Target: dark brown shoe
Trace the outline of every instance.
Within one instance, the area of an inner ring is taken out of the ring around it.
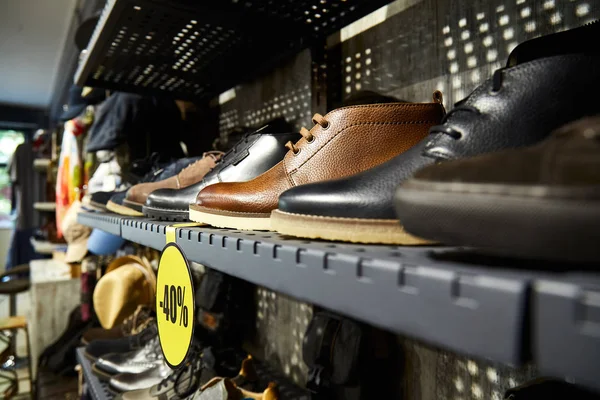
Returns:
[[[116,339],[135,334],[143,327],[145,327],[145,323],[152,317],[152,310],[146,306],[139,306],[133,314],[123,321],[123,323],[110,329],[96,328],[91,328],[84,333],[82,337],[82,343],[87,344],[95,340],[99,340]]]
[[[394,103],[354,106],[337,109],[324,116],[317,114],[313,117],[314,127],[309,131],[303,128],[301,132],[302,138],[295,144],[287,142],[288,152],[282,161],[266,172],[251,181],[240,183],[218,183],[207,187],[198,194],[196,204],[190,205],[190,220],[220,227],[251,230],[271,230],[270,219],[271,211],[277,208],[279,195],[287,189],[304,184],[349,176],[378,165],[409,149],[428,135],[429,128],[439,123],[444,114],[441,92],[435,92],[433,103]]]
[[[417,172],[414,177],[400,186],[396,194],[396,211],[406,230],[415,235],[453,245],[475,246],[499,254],[580,262],[597,262],[600,257],[600,232],[597,227],[600,222],[600,117],[580,119],[557,130],[547,139],[532,147],[508,150],[429,166]]]

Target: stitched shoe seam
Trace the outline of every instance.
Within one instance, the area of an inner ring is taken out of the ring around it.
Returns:
[[[326,216],[307,214],[292,213],[284,211],[277,210],[278,213],[281,213],[286,215],[302,217],[307,217],[319,219],[325,219],[338,220],[351,221],[374,222],[383,222],[398,223],[398,219],[383,219],[367,218],[345,217]]]

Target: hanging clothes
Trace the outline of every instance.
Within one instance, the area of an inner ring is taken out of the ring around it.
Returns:
[[[6,260],[5,269],[9,270],[14,267],[42,257],[35,252],[31,243],[31,238],[36,228],[42,225],[42,214],[33,210],[33,202],[44,201],[46,180],[44,176],[34,171],[33,162],[35,156],[32,142],[24,142],[16,148],[8,164],[8,170],[11,183],[11,206],[14,217],[14,227]]]
[[[83,150],[83,138],[92,122],[91,116],[86,116],[79,118],[75,118],[65,123],[65,127],[58,164],[57,180],[56,185],[56,221],[58,237],[62,237],[61,224],[63,219],[71,204],[77,200],[81,200],[83,193],[83,188],[87,183],[87,176],[84,169],[84,160],[82,156]]]

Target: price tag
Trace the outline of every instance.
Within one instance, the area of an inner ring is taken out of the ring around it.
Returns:
[[[194,298],[194,289],[190,267],[185,256],[175,241],[175,226],[167,228],[167,244],[163,250],[159,263],[157,281],[156,306],[159,340],[165,360],[170,367],[174,369],[184,362],[191,346],[195,321]]]

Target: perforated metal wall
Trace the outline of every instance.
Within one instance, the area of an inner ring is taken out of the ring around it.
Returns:
[[[352,29],[332,35],[324,52],[325,69],[312,64],[308,51],[300,63],[297,58],[292,69],[285,65],[250,83],[236,87],[236,98],[221,105],[221,134],[227,134],[227,129],[236,124],[259,124],[267,118],[282,115],[296,125],[309,124],[311,112],[320,111],[311,108],[315,98],[307,98],[316,90],[310,75],[311,68],[325,77],[323,88],[328,105],[338,104],[347,96],[362,90],[372,90],[410,101],[430,101],[432,92],[437,89],[443,91],[447,108],[463,98],[505,63],[509,53],[519,42],[542,35],[582,25],[600,17],[600,3],[587,0],[398,0],[359,23]],[[460,400],[502,399],[506,389],[525,382],[538,374],[534,365],[515,368],[446,352],[400,336],[404,375],[398,382],[398,395],[411,400],[447,399]],[[260,288],[258,292],[259,317],[256,347],[262,347],[265,359],[278,365],[297,382],[302,382],[304,370],[295,368],[299,343],[289,338],[296,338],[304,317],[311,306]],[[374,26],[361,32],[361,26]]]

